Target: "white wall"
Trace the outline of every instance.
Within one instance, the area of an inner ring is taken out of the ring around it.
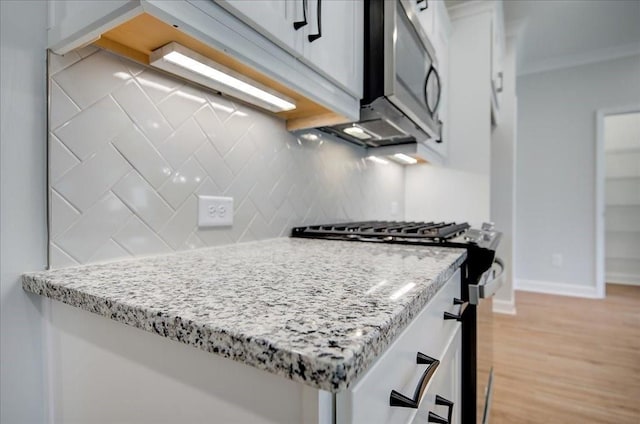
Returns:
[[[45,94],[46,36],[47,4],[42,1],[4,1],[0,2],[0,90],[1,94],[0,137],[1,154],[0,215],[1,250],[0,255],[0,312],[1,316],[0,345],[1,374],[0,381],[0,421],[4,424],[33,424],[44,422],[45,405],[42,359],[42,328],[40,318],[41,299],[37,296],[28,295],[21,289],[20,274],[26,271],[44,269],[46,265],[46,102]]]
[[[488,177],[479,177],[478,174],[448,168],[429,165],[415,165],[405,167],[405,219],[411,221],[445,221],[468,222],[473,226],[477,228],[489,219],[489,197],[490,185]]]
[[[640,56],[626,58],[518,77],[518,140],[516,178],[516,274],[518,288],[534,290],[538,289],[595,297],[595,171],[596,109],[629,105],[640,102]],[[562,254],[562,266],[552,266],[552,254]]]
[[[449,81],[449,133],[450,139],[447,166],[456,169],[488,177],[490,172],[490,145],[491,123],[490,119],[491,71],[490,57],[491,41],[491,15],[487,12],[451,21],[453,29],[449,45],[450,50]]]
[[[491,220],[503,235],[497,254],[505,262],[505,285],[495,296],[494,309],[506,312],[514,312],[515,303],[513,283],[514,267],[514,257],[515,203],[515,162],[517,127],[516,63],[516,37],[508,37],[506,43],[506,49],[502,64],[504,76],[502,93],[500,97],[500,110],[498,126],[493,130],[491,145]]]

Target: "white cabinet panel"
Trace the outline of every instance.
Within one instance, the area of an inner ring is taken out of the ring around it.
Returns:
[[[294,52],[299,50],[299,38],[293,26],[296,19],[302,18],[302,1],[272,0],[221,0],[216,2],[272,41],[290,51]],[[300,15],[298,18],[296,11]]]
[[[303,38],[303,55],[302,60],[318,70],[321,74],[340,85],[350,93],[360,98],[362,97],[363,83],[363,0],[308,0],[308,10],[307,17],[309,24],[304,27]]]

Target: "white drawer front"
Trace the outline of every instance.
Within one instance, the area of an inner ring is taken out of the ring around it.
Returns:
[[[356,424],[382,423],[405,424],[411,422],[416,413],[416,409],[397,407],[391,407],[389,403],[391,391],[395,390],[411,398],[427,365],[417,365],[416,358],[418,351],[441,361],[448,344],[461,326],[456,320],[444,320],[444,312],[458,313],[460,307],[453,304],[453,298],[460,298],[460,271],[459,269],[386,351],[381,356],[361,379],[350,390],[337,394],[337,415],[339,424],[351,423]],[[444,374],[437,370],[427,388],[428,393],[437,374]]]
[[[413,421],[412,424],[427,424],[430,411],[448,420],[449,407],[442,405],[436,405],[436,396],[440,396],[449,401],[453,402],[450,424],[456,424],[460,423],[460,408],[461,394],[460,390],[461,372],[461,332],[459,328],[450,340],[446,350],[442,357],[441,363],[421,402]]]

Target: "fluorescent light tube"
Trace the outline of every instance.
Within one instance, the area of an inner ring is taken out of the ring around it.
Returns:
[[[406,155],[402,153],[397,153],[393,155],[396,158],[402,161],[407,164],[414,164],[418,163],[418,160],[410,156]]]
[[[214,61],[176,43],[172,42],[152,52],[150,56],[150,65],[179,76],[193,81],[273,112],[280,112],[292,110],[297,108],[293,100]]]

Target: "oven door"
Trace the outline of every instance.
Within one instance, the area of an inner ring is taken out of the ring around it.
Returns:
[[[437,117],[437,105],[439,101],[439,79],[437,75],[435,59],[435,51],[422,28],[416,15],[408,0],[384,1],[385,26],[384,31],[385,47],[384,45],[385,71],[384,90],[385,96],[391,103],[416,124],[431,138],[440,138],[440,124]]]
[[[504,265],[501,259],[496,258],[491,268],[483,274],[478,285],[470,285],[470,303],[475,304],[477,313],[477,333],[476,356],[477,360],[476,423],[481,424],[488,424],[490,420],[490,412],[493,376],[493,324],[492,297],[503,284],[504,280]]]

